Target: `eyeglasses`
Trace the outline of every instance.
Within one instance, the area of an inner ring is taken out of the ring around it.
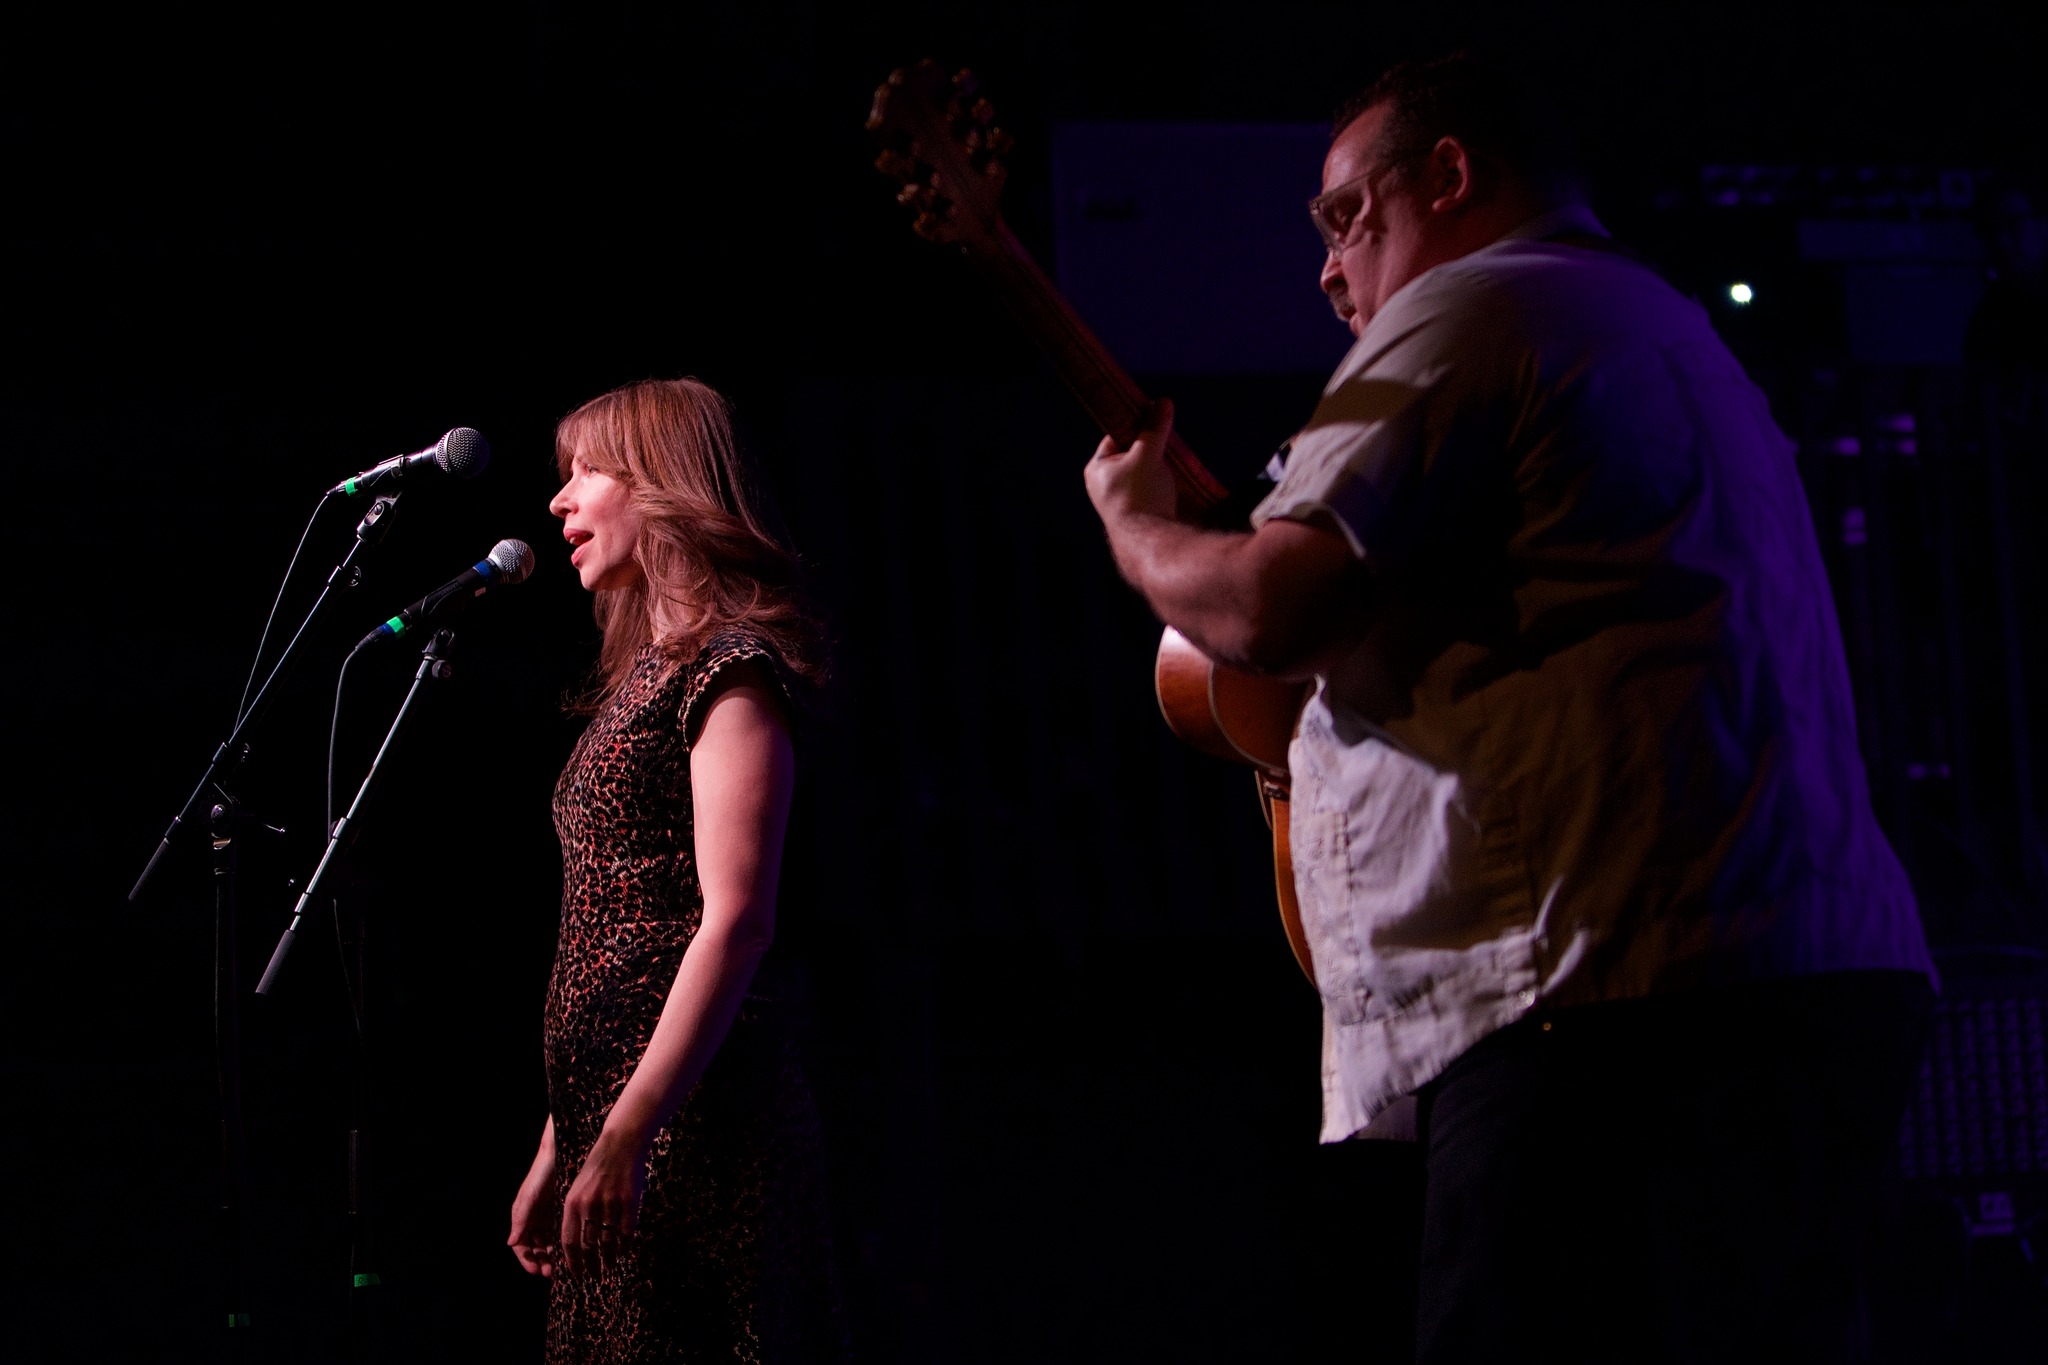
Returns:
[[[1340,252],[1348,241],[1352,228],[1371,203],[1371,179],[1402,164],[1405,158],[1388,161],[1320,194],[1308,201],[1309,214],[1330,253]]]

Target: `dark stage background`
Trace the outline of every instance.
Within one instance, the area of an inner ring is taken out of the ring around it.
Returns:
[[[547,797],[577,727],[559,704],[592,659],[595,634],[549,515],[552,423],[583,399],[634,377],[693,373],[731,393],[842,640],[831,713],[806,744],[781,945],[827,1123],[840,1258],[856,1343],[870,1361],[1401,1360],[1401,1232],[1415,1216],[1409,1152],[1316,1146],[1318,1009],[1279,935],[1249,778],[1181,751],[1159,724],[1148,686],[1154,623],[1115,579],[1078,479],[1095,434],[962,264],[910,238],[860,127],[875,82],[922,54],[975,66],[1019,144],[1008,204],[1019,234],[1049,262],[1057,254],[1055,139],[1077,124],[1312,123],[1394,56],[1479,38],[1551,74],[1582,133],[1607,221],[1711,306],[1800,445],[1845,615],[1874,781],[1958,997],[2015,1004],[2020,1111],[2048,928],[2038,819],[2042,445],[2039,306],[2008,266],[2040,219],[2041,53],[2017,5],[1407,8],[1319,4],[1088,6],[334,6],[285,18],[53,8],[6,21],[5,444],[17,550],[7,674],[5,1331],[9,1359],[204,1360],[222,1351],[209,1034],[211,886],[203,851],[183,848],[139,909],[121,897],[228,722],[270,595],[317,493],[347,472],[468,423],[491,437],[497,462],[480,484],[408,495],[393,534],[262,732],[238,791],[288,836],[251,852],[244,876],[244,966],[253,979],[318,848],[320,758],[335,661],[353,636],[511,534],[541,550],[535,580],[460,624],[456,678],[429,695],[358,848],[369,927],[378,1334],[384,1359],[535,1355],[544,1297],[500,1245],[545,1110],[537,1034],[559,882]],[[247,1011],[253,1358],[312,1362],[344,1355],[349,1032],[331,925],[312,923],[275,998]],[[2039,1275],[2022,1254],[2042,1210],[2038,1165],[2019,1146],[1916,1171],[1884,1345],[1899,1360],[2019,1359],[2043,1329]],[[1299,423],[1323,376],[1248,362],[1232,373],[1154,373],[1198,452],[1242,477]],[[411,649],[355,668],[340,748],[350,791],[411,673]],[[1997,363],[1962,364],[1961,327],[1991,301],[2015,321]],[[339,556],[348,525],[335,513],[309,546],[302,590]]]

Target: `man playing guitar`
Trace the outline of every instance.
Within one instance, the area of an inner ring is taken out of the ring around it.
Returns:
[[[1311,212],[1329,247],[1320,283],[1356,338],[1245,532],[1208,529],[1178,517],[1165,402],[1132,444],[1105,438],[1085,476],[1121,571],[1165,621],[1216,662],[1315,685],[1289,751],[1295,891],[1323,1010],[1324,1142],[1347,1140],[1411,1095],[1428,1170],[1417,1353],[1422,1361],[1860,1360],[1867,1352],[1866,1287],[1896,1130],[1934,975],[1910,888],[1871,812],[1833,604],[1790,446],[1700,308],[1606,241],[1511,77],[1463,54],[1394,68],[1341,113]]]

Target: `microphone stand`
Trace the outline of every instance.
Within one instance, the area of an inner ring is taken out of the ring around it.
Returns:
[[[339,862],[353,844],[359,832],[361,818],[377,780],[422,687],[429,678],[444,679],[452,674],[452,665],[446,657],[455,635],[446,628],[437,631],[425,648],[416,675],[347,813],[335,822],[321,860],[299,896],[290,921],[256,987],[255,995],[269,996],[300,929],[307,909]]]
[[[217,1231],[223,1257],[230,1360],[246,1359],[246,1331],[251,1321],[244,1302],[244,1268],[247,1251],[244,1218],[248,1189],[245,1130],[242,1121],[241,1082],[241,1050],[239,1044],[239,965],[236,932],[236,880],[241,828],[251,823],[234,797],[225,795],[210,811],[215,895],[214,950],[214,1054],[218,1109],[220,1113]]]
[[[333,901],[356,1038],[351,1124],[347,1134],[346,1222],[349,1244],[349,1283],[345,1313],[345,1359],[366,1362],[377,1361],[383,1330],[384,1294],[370,1292],[381,1286],[381,1277],[375,1268],[380,1252],[374,1241],[377,1230],[372,1214],[374,1181],[369,1137],[374,1099],[370,1040],[367,1021],[367,891],[352,877],[349,895],[337,895]]]
[[[334,823],[322,858],[300,894],[290,922],[279,941],[254,992],[267,997],[273,989],[306,914],[359,835],[363,816],[375,786],[423,687],[429,679],[447,679],[453,671],[448,657],[455,634],[447,628],[437,630],[424,649],[414,678],[346,814]],[[359,1034],[359,1068],[355,1125],[348,1134],[348,1221],[351,1242],[349,1310],[347,1332],[352,1356],[369,1359],[376,1349],[376,1316],[370,1308],[377,1300],[364,1292],[381,1285],[381,1277],[368,1261],[372,1229],[369,1213],[369,1151],[365,1133],[369,1095],[368,1036]],[[364,916],[351,914],[355,969],[347,983],[357,1024],[361,1031],[366,992],[363,968]]]
[[[212,837],[215,902],[214,945],[214,1058],[218,1110],[217,1229],[222,1257],[230,1359],[245,1359],[251,1318],[245,1298],[247,1143],[242,1101],[237,891],[241,834],[252,829],[283,834],[249,815],[222,784],[248,754],[247,736],[267,709],[276,685],[298,657],[298,648],[325,613],[336,592],[356,586],[363,574],[357,560],[384,536],[397,495],[378,498],[357,526],[355,543],[330,573],[318,598],[285,648],[254,700],[238,719],[231,735],[217,747],[201,780],[172,821],[127,897],[130,904],[137,902],[183,827],[206,805]]]
[[[204,775],[172,821],[127,897],[129,903],[136,903],[185,824],[195,816],[210,790],[216,789],[248,755],[247,736],[267,709],[276,685],[298,659],[298,647],[326,611],[338,585],[345,590],[361,583],[362,571],[356,560],[366,549],[375,546],[388,528],[389,514],[398,501],[398,494],[379,497],[357,526],[355,543],[330,573],[316,601],[272,669],[259,692],[237,722],[231,735],[218,746]]]

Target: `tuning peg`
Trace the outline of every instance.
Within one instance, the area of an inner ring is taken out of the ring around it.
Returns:
[[[978,82],[970,69],[962,67],[952,78],[952,85],[959,95],[965,98],[973,98],[979,91]]]
[[[899,191],[896,197],[898,203],[907,207],[928,208],[932,197],[932,191],[928,186],[914,182],[905,184]]]
[[[992,123],[995,111],[992,104],[984,97],[976,100],[970,111],[971,117],[979,124],[985,128]]]
[[[902,70],[891,73],[888,81],[877,87],[871,105],[865,124],[865,130],[872,134],[879,134],[888,123],[891,94],[902,85]]]
[[[934,241],[941,241],[947,222],[946,216],[938,212],[927,212],[919,215],[913,224],[913,229],[918,235]]]
[[[894,149],[885,149],[874,160],[874,167],[884,175],[902,181],[911,181],[919,178],[919,164],[915,158]]]
[[[1004,130],[992,128],[988,132],[986,140],[989,151],[996,157],[1006,156],[1014,147],[1014,138]]]

